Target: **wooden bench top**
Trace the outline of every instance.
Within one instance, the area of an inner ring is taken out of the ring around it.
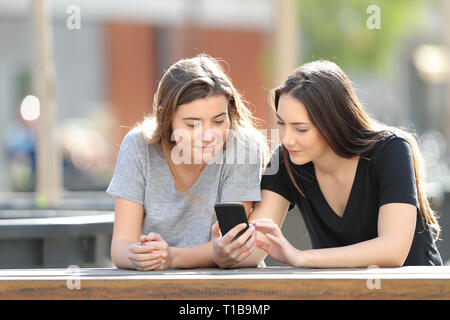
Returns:
[[[284,267],[277,267],[234,269],[191,269],[185,270],[175,269],[145,272],[112,268],[80,268],[72,266],[66,269],[0,269],[0,299],[160,299],[216,299],[227,300],[231,299],[248,300],[340,299],[450,299],[450,266],[437,267],[366,268],[362,269],[311,269]]]

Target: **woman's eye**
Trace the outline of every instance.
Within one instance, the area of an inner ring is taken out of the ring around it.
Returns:
[[[303,133],[309,130],[305,129],[296,129],[297,132]]]
[[[284,123],[279,121],[277,121],[277,125],[284,125]]]
[[[224,122],[224,120],[219,120],[214,122],[217,124],[223,124]]]

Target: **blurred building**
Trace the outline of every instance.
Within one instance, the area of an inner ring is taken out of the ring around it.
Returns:
[[[53,19],[53,46],[56,74],[56,99],[58,121],[64,154],[65,174],[64,180],[65,188],[71,190],[104,190],[111,177],[120,143],[125,133],[151,111],[153,99],[159,80],[166,69],[178,59],[204,53],[223,60],[226,70],[237,88],[249,102],[255,116],[265,121],[260,127],[274,127],[267,100],[267,93],[274,85],[274,72],[283,58],[275,58],[276,47],[273,40],[276,22],[276,0],[49,0]],[[349,46],[348,41],[363,47],[383,31],[397,37],[385,47],[391,66],[389,72],[376,73],[361,66],[357,71],[344,70],[356,85],[358,97],[366,109],[378,119],[391,125],[405,127],[423,135],[419,142],[429,165],[430,194],[436,209],[441,214],[442,236],[446,240],[450,222],[450,185],[448,141],[450,134],[450,92],[448,82],[450,71],[448,56],[438,63],[439,52],[447,51],[450,37],[450,8],[448,0],[429,2],[422,22],[429,26],[418,31],[405,26],[406,34],[399,36],[382,23],[382,30],[372,30],[365,38],[367,13],[364,1],[357,2],[315,1],[298,0],[299,10],[293,14],[299,18],[301,12],[309,16],[311,25],[302,25],[294,45],[299,49],[298,63],[324,58],[311,38],[322,41],[328,57],[340,65],[344,57],[336,48]],[[32,124],[24,125],[19,109],[24,98],[33,92],[34,41],[31,24],[31,0],[0,0],[0,169],[0,191],[10,191],[15,180],[23,190],[32,187],[32,181],[26,182],[31,160],[21,155],[12,167],[8,150],[24,150],[30,154],[33,147],[25,137],[31,136]],[[296,209],[289,214],[283,227],[289,240],[298,248],[310,249],[310,242],[301,217]],[[324,27],[339,42],[333,46],[319,33],[311,33]],[[445,240],[439,245],[444,259],[450,261],[450,245]],[[333,20],[346,27],[347,33],[331,28]],[[357,55],[350,46],[349,64],[354,66]],[[73,28],[73,14],[79,12],[79,28]],[[432,74],[445,74],[440,82],[430,81]],[[400,14],[406,17],[413,6],[408,1],[406,10]],[[324,15],[326,5],[334,16]],[[446,48],[442,48],[442,39],[446,39]],[[401,20],[398,14],[391,21]]]
[[[57,117],[60,127],[67,127],[66,120],[80,119],[91,118],[91,122],[97,123],[98,114],[108,115],[110,122],[102,126],[112,146],[118,146],[126,132],[151,111],[153,96],[164,70],[180,58],[189,57],[203,52],[225,61],[225,68],[236,86],[250,103],[250,107],[256,117],[270,120],[267,99],[267,90],[271,87],[267,67],[270,56],[270,37],[273,26],[273,2],[266,0],[227,1],[171,0],[134,1],[104,0],[90,1],[86,0],[68,1],[50,1],[53,18],[54,40],[53,44],[56,72]],[[31,0],[12,1],[0,0],[0,137],[6,137],[7,124],[17,121],[18,109],[23,98],[34,91],[28,84],[33,75],[33,40],[31,30]],[[0,170],[0,191],[9,189],[11,178],[9,170]],[[74,5],[81,17],[79,28],[69,28]],[[0,152],[0,167],[6,168],[8,163],[5,152]],[[66,173],[66,184],[81,176],[75,173],[69,180]],[[5,139],[0,139],[0,150],[5,150]],[[109,159],[114,162],[118,147]],[[76,135],[71,140],[78,140]]]

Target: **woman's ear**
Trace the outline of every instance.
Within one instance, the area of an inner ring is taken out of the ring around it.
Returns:
[[[161,112],[162,110],[162,106],[158,106],[157,109],[158,112]]]

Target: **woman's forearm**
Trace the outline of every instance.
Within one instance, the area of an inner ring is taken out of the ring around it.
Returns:
[[[135,269],[134,265],[132,263],[128,257],[130,253],[129,248],[134,242],[124,239],[119,239],[121,240],[116,240],[112,242],[111,247],[111,257],[112,261],[118,268],[129,269]]]
[[[211,257],[212,245],[212,241],[199,246],[188,248],[183,248],[169,247],[172,256],[169,268],[191,268],[212,267],[216,266]],[[128,257],[130,253],[128,248],[135,242],[123,239],[120,240],[116,240],[112,243],[111,250],[111,257],[113,262],[118,268],[131,269],[136,269]]]
[[[395,239],[383,238],[379,237],[370,240],[351,245],[341,247],[321,249],[316,249],[299,251],[298,258],[298,266],[316,268],[336,268],[345,267],[349,268],[366,267],[374,265],[381,267],[397,267],[402,265],[406,257],[402,256]]]
[[[254,248],[254,249],[250,255],[246,258],[237,264],[232,267],[235,268],[253,268],[258,267],[261,262],[266,258],[267,254],[267,253],[260,249],[256,248]],[[260,241],[267,241],[264,235],[259,232],[257,232],[257,239]]]
[[[171,261],[168,268],[198,268],[215,267],[217,266],[214,262],[211,256],[213,245],[212,241],[195,247],[184,248],[170,247],[169,249],[171,252]]]
[[[254,268],[258,267],[260,263],[264,260],[267,255],[266,253],[261,250],[257,248],[255,248],[251,254],[246,258],[237,264],[232,267],[235,268]]]

